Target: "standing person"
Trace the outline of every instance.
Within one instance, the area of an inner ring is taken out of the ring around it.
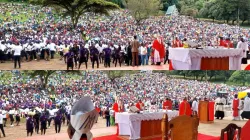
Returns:
[[[199,104],[196,97],[195,99],[194,97],[192,104],[192,109],[193,113],[194,113],[198,114],[198,110]]]
[[[74,67],[74,60],[73,60],[74,58],[74,54],[71,48],[68,53],[65,54],[67,66],[67,70],[69,70],[70,67],[73,71]]]
[[[244,57],[242,59],[242,64],[247,64],[247,53],[249,50],[248,45],[242,37],[240,40],[240,42],[238,42],[237,47],[237,49],[242,49],[243,53],[244,53]]]
[[[41,128],[41,135],[45,135],[47,127],[47,119],[45,113],[43,113],[40,118]]]
[[[5,134],[3,126],[3,121],[4,115],[2,114],[2,110],[0,110],[0,128],[4,137],[5,137]]]
[[[88,49],[84,48],[84,45],[79,45],[81,46],[79,52],[79,56],[80,54],[79,59],[79,65],[78,70],[79,70],[82,63],[85,63],[86,67],[87,70],[88,66],[88,64],[87,66],[89,54]]]
[[[77,69],[77,64],[79,51],[79,48],[76,43],[73,45],[72,51],[73,49],[74,56],[74,60],[75,66]]]
[[[55,129],[56,133],[60,133],[62,120],[62,117],[58,111],[57,114],[55,118],[54,119],[55,125]]]
[[[141,100],[140,100],[136,103],[136,107],[141,111],[144,110],[144,102],[143,104]]]
[[[138,40],[137,41],[137,36],[134,36],[134,39],[131,43],[132,49],[131,47],[132,57],[132,66],[135,67],[133,66],[138,66],[139,61],[138,60],[139,55],[138,57],[138,51],[140,44]]]
[[[7,111],[6,110],[2,110],[3,120],[3,126],[6,127],[7,119]]]
[[[110,110],[110,124],[111,126],[115,126],[115,121],[114,110]]]
[[[110,127],[110,111],[108,106],[107,109],[106,109],[104,114],[105,114],[106,123],[106,127]]]
[[[40,114],[37,110],[36,113],[33,117],[35,122],[35,131],[38,135],[39,133],[39,124]]]
[[[233,120],[240,120],[240,114],[239,110],[240,112],[239,108],[240,102],[238,98],[238,97],[237,93],[235,96],[234,94],[234,99],[232,104],[233,116]]]
[[[19,44],[18,42],[14,47],[13,49],[14,51],[14,66],[15,70],[18,62],[19,70],[21,67],[21,54],[22,48]]]
[[[186,96],[181,103],[179,107],[179,116],[184,115],[191,116],[192,114],[191,108],[189,103],[188,102]]]
[[[12,108],[9,112],[9,116],[11,124],[10,126],[13,127],[14,125],[13,126],[14,118],[14,110]]]
[[[172,45],[173,46],[171,47],[176,48],[182,47],[181,41],[177,38],[179,37],[177,37],[173,40]]]
[[[245,96],[243,111],[241,115],[242,119],[249,119],[250,121],[250,94],[249,92],[246,98]]]
[[[126,46],[126,51],[127,57],[126,62],[127,66],[132,66],[132,51],[131,53],[132,49],[131,43],[130,41],[127,48]]]
[[[92,69],[94,69],[95,60],[97,63],[97,68],[99,68],[99,52],[97,48],[94,47],[96,46],[92,46],[90,50],[90,55],[92,62]]]
[[[120,55],[121,51],[121,47],[120,46],[116,49],[115,50],[114,58],[115,64],[115,68],[117,64],[117,60],[119,62],[120,68],[121,66],[121,53]]]
[[[20,120],[20,112],[17,108],[15,115],[16,115],[16,125],[19,126]]]
[[[165,53],[165,51],[163,41],[161,37],[156,35],[155,34],[155,39],[153,43],[153,46],[152,46],[154,50],[154,62],[156,65],[160,65],[162,61],[163,62],[164,61]]]
[[[215,100],[215,104],[216,110],[215,116],[217,119],[221,118],[221,121],[223,119],[225,115],[224,114],[224,106],[226,103],[225,97],[224,99],[221,94],[220,97],[219,97]]]
[[[26,122],[26,124],[27,135],[28,137],[30,133],[30,136],[32,136],[34,127],[34,121],[32,116],[30,114]]]
[[[104,65],[105,69],[106,67],[110,67],[111,58],[111,54],[112,50],[111,51],[110,46],[108,46],[108,47],[103,49],[104,55]]]
[[[147,50],[146,46],[144,46],[142,45],[140,49],[141,63],[141,65],[148,65],[148,61],[147,58],[148,60],[147,55]]]

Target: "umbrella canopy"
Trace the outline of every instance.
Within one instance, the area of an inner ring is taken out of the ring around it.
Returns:
[[[246,94],[250,92],[250,89],[240,92],[238,92],[238,98],[241,99],[246,97],[248,95]]]

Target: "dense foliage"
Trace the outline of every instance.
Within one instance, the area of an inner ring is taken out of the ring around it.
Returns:
[[[161,10],[166,11],[167,11],[168,7],[172,5],[176,5],[180,14],[195,17],[212,19],[213,21],[216,20],[221,20],[227,23],[231,22],[229,23],[235,24],[238,19],[238,15],[239,16],[239,20],[243,25],[246,21],[250,22],[250,0],[158,0],[161,2],[162,6]],[[115,3],[121,6],[122,7],[126,7],[126,4],[128,1],[133,2],[134,6],[139,7],[145,5],[147,0],[140,0],[141,1],[146,1],[144,2],[134,3],[134,2],[139,0],[110,0],[108,0]],[[150,10],[154,10],[156,9],[152,9]],[[151,5],[153,4],[152,2]]]

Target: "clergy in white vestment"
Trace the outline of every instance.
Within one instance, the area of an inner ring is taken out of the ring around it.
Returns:
[[[216,108],[215,117],[218,119],[223,119],[225,115],[224,112],[224,106],[226,103],[225,97],[224,99],[221,95],[220,97],[218,97],[215,101],[215,110]]]
[[[242,59],[242,64],[247,64],[247,53],[249,50],[247,42],[245,42],[245,41],[242,37],[239,43],[238,41],[237,47],[238,49],[242,49],[243,53],[244,53],[244,57]]]
[[[197,113],[198,115],[198,108],[199,104],[198,103],[197,98],[194,98],[193,102],[192,103],[192,111]]]
[[[243,111],[241,115],[242,119],[250,119],[250,94],[249,92],[247,97],[245,97]]]

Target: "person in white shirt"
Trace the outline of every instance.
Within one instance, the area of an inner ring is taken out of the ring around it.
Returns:
[[[21,54],[22,48],[19,44],[18,42],[13,48],[14,52],[14,67],[16,70],[16,66],[18,62],[19,68],[21,68],[21,63],[20,58],[21,60]]]
[[[245,97],[243,108],[243,111],[241,115],[242,119],[249,119],[250,121],[250,93],[248,93],[247,97]]]
[[[145,63],[146,65],[145,60],[148,61],[145,59],[147,59],[146,55],[147,57],[147,48],[145,46],[141,46],[139,50],[140,50],[141,61],[141,65],[145,65]]]
[[[49,46],[51,57],[51,59],[54,59],[54,55],[56,51],[55,47],[56,49],[56,45],[54,43],[50,43]]]
[[[3,126],[3,121],[4,115],[2,114],[2,110],[0,110],[0,128],[2,132],[4,137],[5,137],[5,134]]]
[[[6,116],[7,112],[8,111],[2,110],[3,119],[4,123],[3,121],[3,126],[6,127],[7,120]]]
[[[242,59],[242,64],[247,64],[247,53],[249,50],[247,42],[245,42],[245,41],[242,37],[239,43],[238,41],[237,48],[238,49],[242,49],[244,54],[244,57]]]
[[[193,102],[192,103],[192,111],[197,113],[198,115],[198,105],[199,107],[198,103],[197,98],[194,98]]]

